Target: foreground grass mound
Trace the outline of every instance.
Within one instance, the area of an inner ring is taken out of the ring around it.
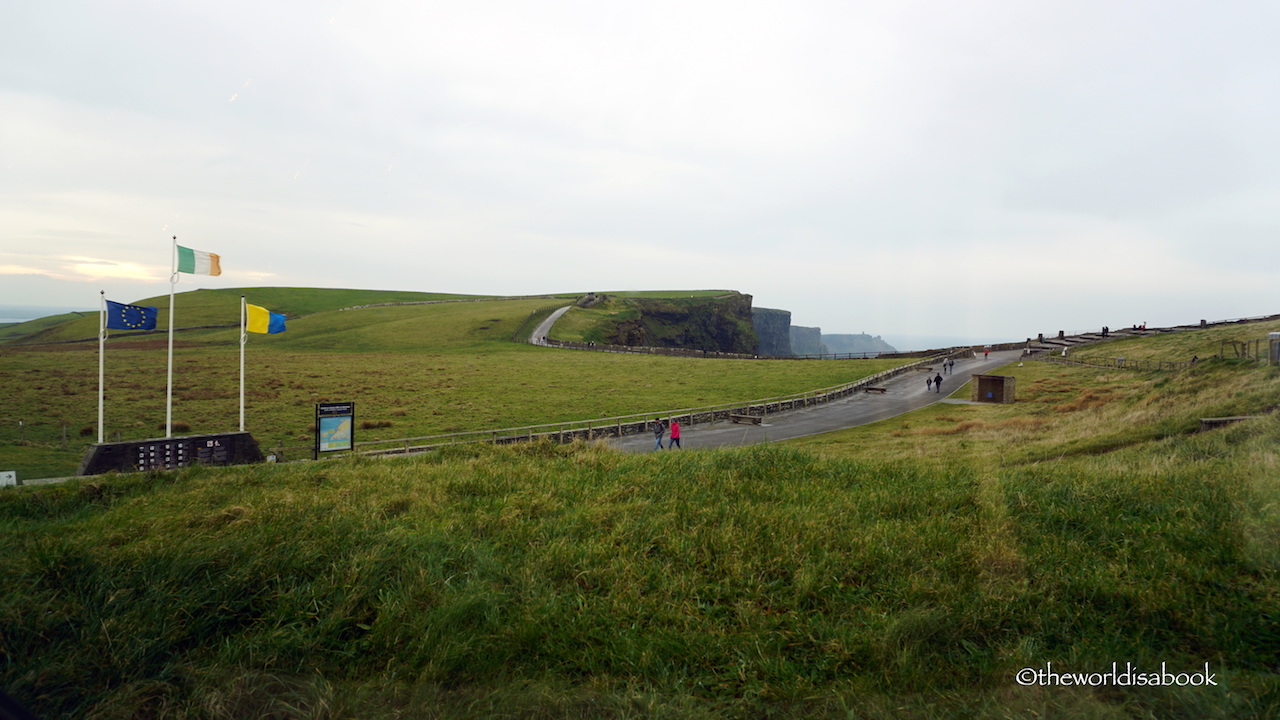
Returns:
[[[788,446],[628,456],[595,446],[465,447],[412,459],[210,469],[103,479],[0,493],[0,685],[42,717],[973,717],[1275,717],[1280,646],[1278,423],[1270,420],[1136,446],[1124,473],[1091,457],[1004,469],[973,463],[933,465],[827,458]],[[1015,680],[1023,667],[1102,673],[1126,662],[1150,672],[1211,672],[1216,685],[1173,687],[1025,687]]]

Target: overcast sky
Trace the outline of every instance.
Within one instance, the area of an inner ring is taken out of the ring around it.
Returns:
[[[784,1],[504,1],[214,2],[8,0],[0,28],[0,303],[97,307],[99,289],[122,302],[169,292],[170,241],[222,255],[222,277],[182,276],[178,289],[256,286],[344,287],[508,295],[591,290],[728,288],[754,295],[756,306],[791,310],[793,323],[839,332],[1016,340],[1041,332],[1224,319],[1280,312],[1280,4],[1272,2]]]

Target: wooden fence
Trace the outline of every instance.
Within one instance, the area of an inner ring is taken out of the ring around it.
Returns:
[[[1080,357],[1036,354],[1032,356],[1035,360],[1067,365],[1133,370],[1140,371],[1169,370],[1178,370],[1185,369],[1194,365],[1196,361],[1160,361],[1120,358]]]

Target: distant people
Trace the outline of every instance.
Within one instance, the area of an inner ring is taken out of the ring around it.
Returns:
[[[931,377],[927,378],[927,390],[932,390],[933,384],[933,379],[934,378]]]
[[[940,393],[940,389],[941,385],[943,379],[941,374],[937,374],[933,380],[933,384],[936,392]]]
[[[677,419],[673,419],[670,424],[670,427],[668,449],[681,448],[681,430]]]
[[[984,360],[985,360],[989,358],[990,349],[985,347],[984,352]]]
[[[655,437],[655,451],[664,449],[663,443],[663,439],[666,432],[666,427],[660,418],[655,418],[652,429]]]
[[[954,362],[954,358],[949,358],[947,361],[948,374],[953,374],[955,361]]]

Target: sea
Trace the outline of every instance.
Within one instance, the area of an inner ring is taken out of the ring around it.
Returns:
[[[96,312],[95,308],[90,308],[66,306],[34,306],[12,305],[0,305],[0,324],[22,323],[35,319],[77,311],[84,312]]]
[[[880,337],[900,352],[910,352],[968,346],[978,346],[1010,342],[1017,342],[1023,339],[1003,339],[996,337],[955,336],[935,335],[913,335],[886,333]]]

